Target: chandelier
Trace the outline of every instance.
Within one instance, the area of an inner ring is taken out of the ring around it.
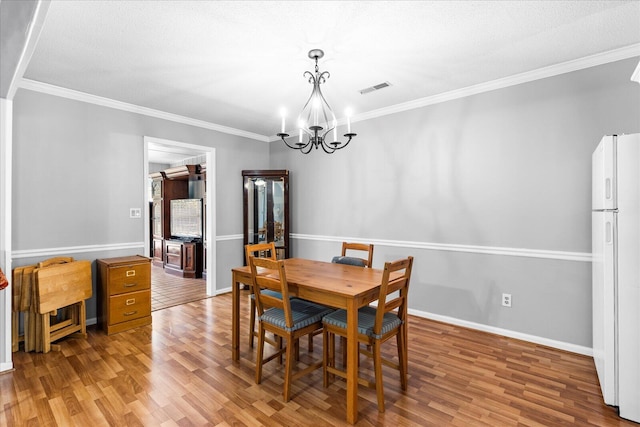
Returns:
[[[302,76],[307,77],[309,82],[314,85],[310,96],[298,117],[297,124],[299,131],[297,143],[287,141],[289,134],[285,133],[285,114],[282,112],[282,131],[276,135],[290,148],[299,150],[306,155],[313,149],[322,148],[326,153],[330,154],[347,146],[356,133],[351,132],[350,117],[347,113],[347,133],[343,135],[346,141],[338,141],[336,116],[321,92],[320,86],[330,75],[328,71],[319,72],[318,59],[324,57],[324,52],[320,49],[309,50],[308,57],[315,60],[315,73],[306,70]]]

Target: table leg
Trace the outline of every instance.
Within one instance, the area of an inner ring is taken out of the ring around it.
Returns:
[[[358,417],[358,407],[357,403],[358,393],[358,346],[357,323],[357,317],[358,309],[355,300],[351,299],[347,305],[347,359],[346,364],[347,378],[347,388],[346,392],[347,408],[346,417],[349,424],[356,424]]]
[[[232,345],[232,360],[237,361],[239,360],[239,331],[240,323],[239,319],[240,315],[240,284],[237,280],[235,271],[232,276]]]

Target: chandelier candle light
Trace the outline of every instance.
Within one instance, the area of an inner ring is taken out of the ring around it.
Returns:
[[[320,84],[325,83],[330,76],[328,71],[320,72],[318,66],[318,59],[324,57],[324,52],[319,49],[314,49],[308,52],[308,57],[315,60],[315,73],[307,71],[303,74],[313,86],[312,92],[298,117],[299,134],[297,143],[291,143],[286,140],[290,135],[285,132],[285,112],[281,110],[282,120],[281,132],[276,135],[290,148],[299,150],[306,155],[314,148],[322,148],[326,153],[330,154],[347,146],[356,133],[351,133],[350,113],[347,111],[347,133],[343,136],[347,138],[346,142],[338,141],[336,116],[321,92]],[[331,138],[330,133],[333,133],[333,142],[327,142],[327,138]],[[303,143],[304,137],[309,138]]]

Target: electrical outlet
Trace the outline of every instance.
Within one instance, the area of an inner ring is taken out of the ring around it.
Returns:
[[[512,303],[512,298],[511,294],[503,293],[502,296],[502,306],[507,307],[511,307]]]

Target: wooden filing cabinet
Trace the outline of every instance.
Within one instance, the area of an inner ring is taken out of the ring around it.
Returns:
[[[151,324],[151,259],[137,255],[103,259],[97,259],[98,275],[98,322],[101,328],[106,331],[108,335],[120,332],[137,327]]]

